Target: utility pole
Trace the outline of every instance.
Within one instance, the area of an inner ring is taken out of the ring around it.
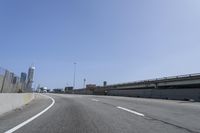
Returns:
[[[73,89],[75,89],[75,85],[76,75],[76,64],[78,63],[74,62],[73,65],[74,63],[74,71],[73,84]]]

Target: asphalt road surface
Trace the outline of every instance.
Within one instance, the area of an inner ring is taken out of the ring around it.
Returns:
[[[9,133],[13,132],[20,133],[200,133],[200,103],[179,101],[161,100],[150,99],[134,98],[123,97],[101,96],[74,95],[60,94],[44,94],[51,97],[42,96],[37,93],[37,98],[27,105],[19,109],[10,112],[0,116],[0,132],[5,132]],[[30,120],[33,116],[37,116],[32,119]]]

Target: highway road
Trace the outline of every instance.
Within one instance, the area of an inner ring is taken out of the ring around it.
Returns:
[[[200,103],[194,102],[177,101],[152,99],[134,98],[124,97],[80,95],[56,94],[44,94],[50,96],[50,97],[39,95],[29,104],[19,109],[12,111],[0,116],[0,132],[5,132],[10,133],[14,132],[19,133],[200,133]]]

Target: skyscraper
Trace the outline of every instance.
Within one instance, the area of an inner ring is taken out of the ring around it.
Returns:
[[[32,87],[34,74],[35,68],[34,66],[31,66],[28,71],[27,84],[27,90],[28,92],[32,92]]]
[[[22,72],[21,75],[20,80],[21,86],[21,90],[19,91],[23,91],[21,92],[25,91],[26,87],[27,75],[26,73]]]
[[[20,81],[21,83],[25,83],[26,82],[27,74],[23,72],[21,74]]]

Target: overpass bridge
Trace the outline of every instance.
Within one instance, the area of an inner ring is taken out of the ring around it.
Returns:
[[[175,76],[160,78],[153,79],[147,80],[138,81],[134,82],[125,83],[110,85],[106,86],[106,88],[113,89],[131,89],[148,88],[172,88],[177,87],[175,88],[184,87],[192,87],[192,88],[196,87],[200,87],[200,73],[196,73],[198,74],[191,74],[185,75]]]
[[[106,95],[127,96],[134,97],[155,98],[167,99],[184,100],[190,100],[192,99],[196,101],[200,101],[200,73],[195,73],[197,74],[192,74],[175,76],[160,78],[145,80],[126,83],[114,84],[113,85],[101,86],[93,88],[84,89],[76,91],[75,93],[82,93],[100,95]]]

